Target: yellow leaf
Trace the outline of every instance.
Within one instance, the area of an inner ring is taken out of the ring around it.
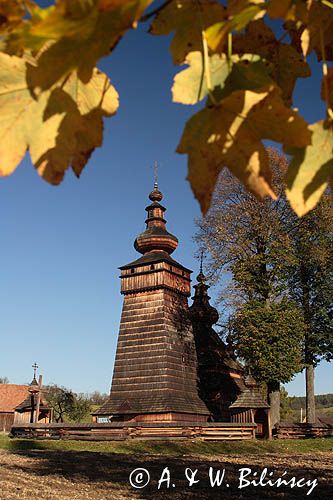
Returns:
[[[193,116],[187,123],[177,152],[188,154],[188,177],[195,195],[200,203],[203,214],[207,211],[210,205],[211,196],[218,176],[222,168],[226,166],[241,180],[250,191],[260,198],[267,196],[275,196],[271,186],[271,177],[267,155],[261,139],[271,139],[285,144],[304,145],[309,144],[311,140],[311,134],[308,130],[305,121],[294,112],[284,106],[283,102],[276,89],[269,88],[262,92],[242,91],[236,91],[226,98],[217,106],[204,109]]]
[[[327,99],[330,106],[331,107],[333,107],[333,69],[331,66],[327,71],[327,75],[323,76],[321,88],[321,99],[325,101]],[[327,89],[327,98],[326,95],[326,87]]]
[[[295,85],[298,78],[304,78],[311,75],[310,68],[299,53],[293,46],[279,42],[276,38],[272,30],[261,20],[250,22],[244,34],[235,35],[233,39],[233,50],[237,53],[252,53],[257,54],[271,63],[272,71],[271,76],[281,88],[283,98],[289,106],[292,102],[292,96]]]
[[[13,172],[29,149],[31,159],[39,173],[50,183],[57,184],[61,181],[66,170],[71,166],[78,176],[92,152],[102,141],[102,117],[114,114],[118,107],[118,96],[106,75],[95,69],[89,82],[85,84],[78,79],[76,74],[72,74],[62,86],[43,93],[37,98],[33,97],[26,83],[26,63],[24,59],[0,53],[0,175],[8,175]]]
[[[312,144],[300,149],[291,150],[287,150],[287,153],[294,154],[287,173],[287,186],[286,195],[292,207],[298,216],[302,216],[315,207],[328,185],[329,181],[333,179],[333,134],[332,127],[328,122],[320,121],[309,126],[312,133]]]
[[[23,0],[0,0],[0,34],[3,35],[13,29],[21,23],[25,13],[24,4]]]
[[[267,13],[271,18],[276,19],[282,19],[286,21],[301,21],[305,22],[308,16],[308,11],[307,2],[304,2],[304,0],[270,0],[267,7]]]
[[[30,84],[44,91],[75,70],[81,80],[88,82],[98,59],[109,54],[127,30],[132,27],[152,0],[119,0],[115,1],[89,0],[59,0],[55,5],[35,12],[30,19],[26,21],[16,29],[5,39],[6,51],[11,54],[19,54],[24,50],[32,50],[37,62],[37,67],[29,76]]]
[[[333,60],[333,9],[317,1],[308,2],[308,18],[304,24],[304,30],[301,35],[301,44],[304,56],[310,54],[312,50],[315,50],[318,60],[322,60],[323,57],[320,38],[320,33],[322,33],[324,43],[325,57],[328,60]]]
[[[186,55],[190,52],[197,51],[202,49],[202,32],[209,26],[225,18],[225,7],[214,0],[206,0],[202,1],[192,0],[171,0],[157,15],[150,28],[150,32],[155,35],[166,35],[172,32],[175,33],[170,47],[174,64],[181,64],[185,61]]]
[[[265,13],[265,3],[259,0],[240,0],[242,1],[236,0],[229,2],[227,10],[226,19],[211,26],[204,30],[208,45],[214,52],[223,52],[225,49],[226,38],[229,32],[235,31],[240,31],[246,27],[251,21],[261,18]]]
[[[209,68],[211,84],[211,90],[217,102],[231,93],[235,90],[254,90],[259,89],[273,83],[268,73],[268,69],[266,65],[259,56],[251,54],[242,56],[234,55],[228,60],[225,54],[213,54],[209,59]],[[201,51],[188,53],[185,63],[190,66],[176,75],[172,89],[173,101],[185,104],[195,104],[208,95],[207,82],[204,73],[203,57]]]

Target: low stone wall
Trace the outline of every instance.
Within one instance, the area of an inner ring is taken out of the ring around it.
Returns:
[[[25,424],[13,425],[11,429],[11,436],[14,437],[40,439],[55,439],[78,440],[97,441],[118,440],[141,439],[197,439],[214,441],[219,440],[250,440],[255,438],[255,434],[256,424],[248,423],[241,424],[229,423],[195,423],[191,422],[187,423],[133,423],[115,422],[113,423],[73,424],[58,423],[46,424]]]
[[[300,423],[298,424],[282,424],[278,426],[273,430],[273,437],[279,439],[291,439],[312,438],[316,438],[333,437],[333,425],[327,424],[310,424]]]

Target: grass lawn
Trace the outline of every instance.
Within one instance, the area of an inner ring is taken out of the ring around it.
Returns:
[[[12,439],[7,436],[0,436],[0,449],[17,451],[22,450],[46,450],[96,452],[103,453],[139,454],[146,455],[185,456],[230,454],[245,455],[253,453],[257,455],[264,455],[272,453],[282,453],[291,454],[300,453],[333,452],[333,438],[288,440],[258,441],[245,441],[221,442],[154,440],[147,441],[136,440],[123,442],[119,441],[99,442],[73,441],[59,440],[60,441],[48,440]]]

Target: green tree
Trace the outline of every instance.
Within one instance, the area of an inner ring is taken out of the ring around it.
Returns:
[[[9,379],[6,377],[0,377],[0,384],[7,384],[9,383]]]
[[[88,398],[83,394],[74,394],[74,400],[72,405],[70,405],[66,412],[66,414],[71,421],[77,422],[81,422],[89,413],[91,408],[91,404]]]
[[[206,216],[198,221],[199,230],[196,239],[202,250],[209,250],[209,259],[206,266],[212,279],[223,284],[220,297],[225,307],[225,317],[234,312],[234,319],[231,323],[234,341],[240,341],[240,336],[243,331],[242,322],[251,324],[252,337],[247,337],[247,344],[238,347],[238,352],[252,368],[256,363],[253,350],[256,339],[265,353],[265,343],[273,342],[269,335],[277,336],[279,330],[273,331],[269,322],[274,319],[281,329],[281,343],[275,343],[276,352],[269,356],[269,362],[265,367],[255,371],[259,381],[267,382],[270,403],[272,408],[272,419],[275,424],[279,419],[279,383],[289,381],[294,373],[300,370],[299,359],[294,352],[300,352],[300,343],[303,331],[297,308],[289,298],[286,280],[286,266],[293,264],[290,236],[285,226],[285,220],[291,211],[283,195],[283,177],[287,167],[286,158],[274,149],[268,149],[267,153],[270,159],[270,167],[273,173],[273,182],[274,190],[281,195],[277,200],[266,199],[259,203],[243,187],[239,182],[226,171],[222,173],[213,198],[212,206]],[[288,340],[290,319],[294,311],[296,320],[291,322],[299,331]],[[284,357],[288,366],[284,376],[279,370]],[[227,289],[223,276],[232,276]],[[288,317],[284,315],[281,300],[290,313]],[[261,337],[254,335],[256,328],[260,333]],[[264,328],[268,328],[265,336]],[[252,306],[254,314],[250,313]],[[274,345],[268,347],[273,349]]]
[[[297,219],[292,212],[286,222],[287,228],[291,234],[292,250],[294,257],[292,265],[288,267],[287,272],[290,294],[302,310],[306,328],[304,347],[304,358],[306,377],[306,417],[308,423],[315,423],[315,407],[314,371],[321,359],[333,360],[333,208],[332,199],[329,194],[325,194],[315,209],[301,219]]]
[[[266,383],[270,397],[272,425],[280,422],[280,383],[286,383],[290,381],[295,373],[302,370],[302,343],[304,335],[304,326],[302,314],[298,307],[285,296],[280,302],[262,302],[254,299],[239,307],[229,320],[229,328],[228,343],[251,370],[255,378]]]
[[[43,392],[49,405],[53,410],[54,418],[56,422],[64,422],[64,416],[73,409],[75,402],[75,396],[72,391],[62,387],[61,387],[54,384],[44,387]]]

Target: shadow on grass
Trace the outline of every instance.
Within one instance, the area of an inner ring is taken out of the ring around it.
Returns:
[[[239,488],[239,468],[252,468],[252,473],[257,472],[257,480],[265,466],[274,474],[270,477],[275,480],[286,471],[285,478],[290,479],[294,476],[298,480],[304,477],[307,482],[317,479],[318,483],[310,497],[327,499],[331,495],[333,483],[333,471],[323,464],[321,456],[313,457],[307,461],[301,460],[300,455],[280,457],[276,460],[263,456],[260,465],[251,465],[251,456],[245,457],[215,456],[211,459],[202,459],[180,456],[155,456],[151,453],[143,454],[138,453],[139,443],[133,443],[133,453],[129,455],[128,444],[126,448],[127,453],[102,453],[87,451],[43,450],[43,442],[18,441],[12,440],[10,452],[19,455],[37,459],[33,465],[13,465],[16,470],[44,477],[57,475],[78,483],[93,483],[106,488],[109,493],[108,498],[112,498],[112,489],[123,490],[124,494],[131,492],[135,497],[147,500],[172,498],[181,500],[186,499],[226,498],[230,499],[291,498],[306,498],[311,485],[293,488],[282,486],[278,489],[273,486],[259,487],[249,486],[241,490]],[[135,489],[130,486],[129,477],[132,471],[137,468],[146,468],[150,475],[150,484],[141,489]],[[209,480],[209,470],[210,466],[216,471],[225,469],[225,480],[221,486],[211,487]],[[200,481],[190,487],[185,475],[186,468],[198,471],[195,477]],[[170,489],[165,480],[159,490],[158,482],[165,467],[169,469],[171,478]],[[181,443],[167,443],[170,449],[181,452]],[[165,451],[166,442],[154,444],[155,454],[161,446],[161,451]],[[248,479],[255,479],[249,475]]]

